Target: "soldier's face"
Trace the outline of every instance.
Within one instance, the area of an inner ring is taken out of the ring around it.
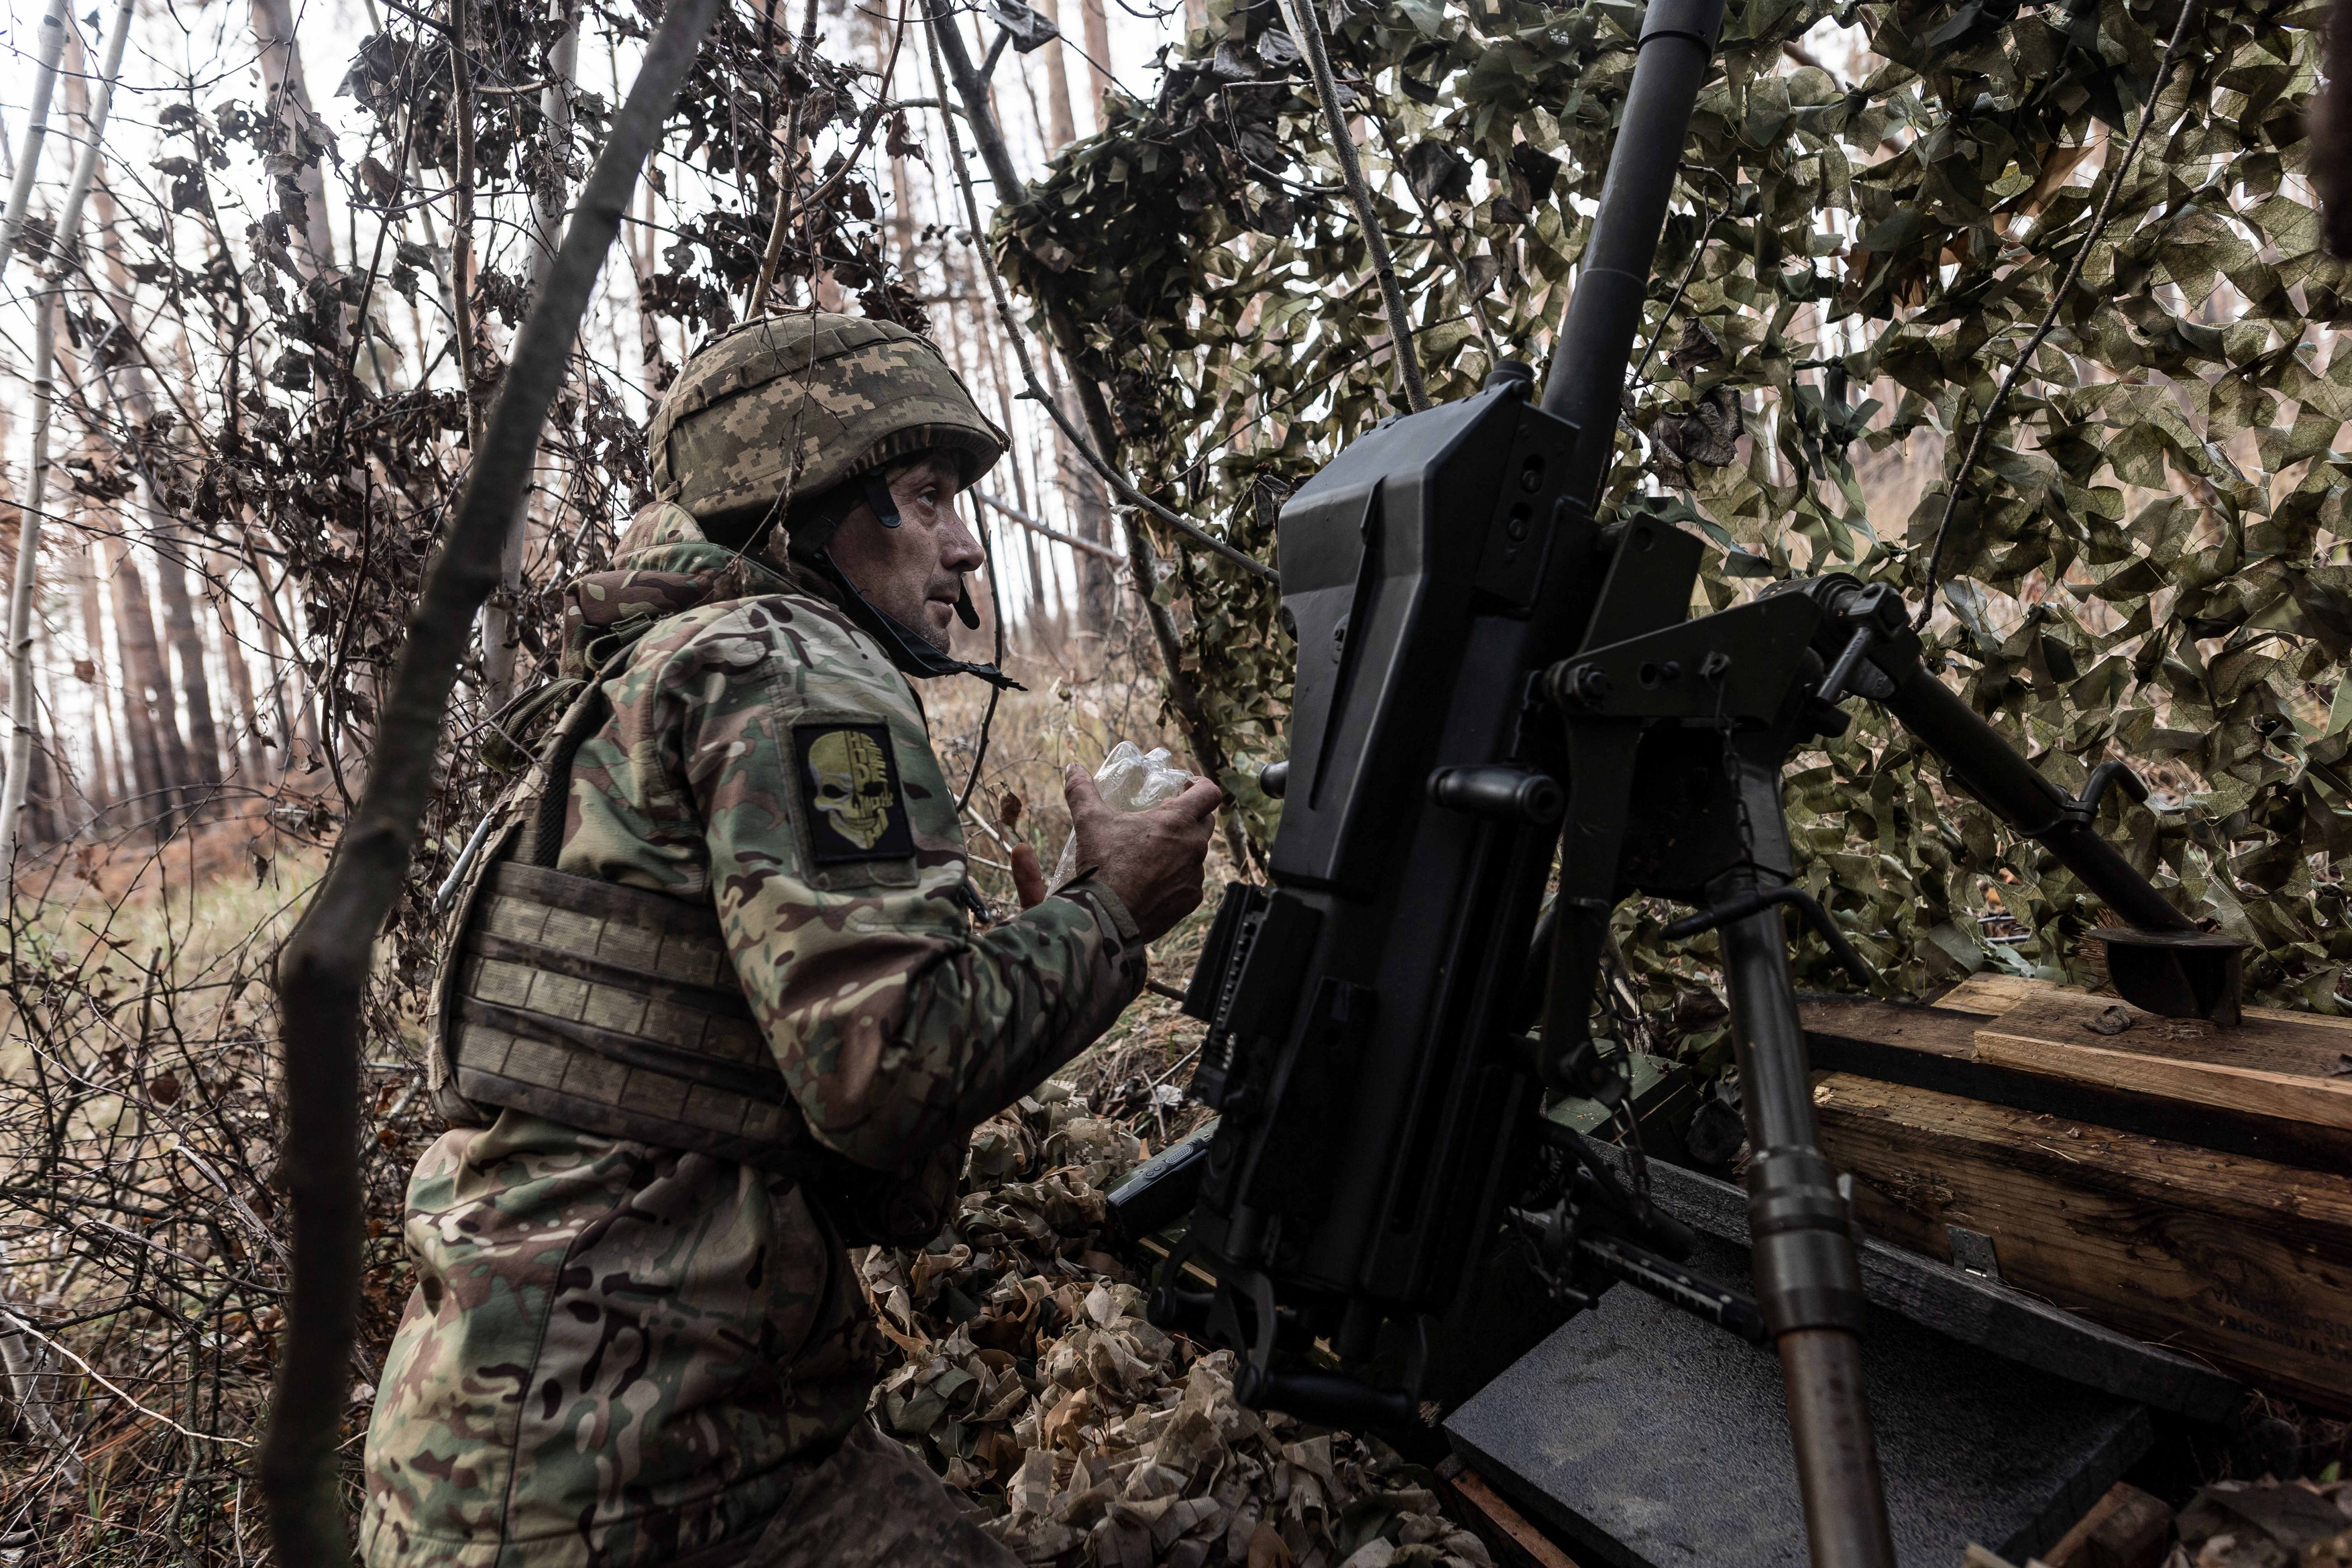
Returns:
[[[958,466],[945,454],[933,454],[898,471],[887,482],[902,520],[898,528],[885,528],[869,506],[861,502],[845,517],[829,545],[835,566],[867,600],[902,624],[923,634],[942,653],[949,650],[950,626],[964,574],[978,568],[985,560],[981,547],[953,505],[960,489]]]

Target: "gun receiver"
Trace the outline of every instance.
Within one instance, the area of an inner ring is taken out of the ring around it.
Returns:
[[[2133,999],[2161,1012],[2233,1007],[2235,949],[2204,937],[2092,828],[2105,770],[2079,800],[2060,793],[1923,667],[1895,595],[1843,576],[1786,584],[1749,604],[1688,619],[1702,542],[1647,515],[1595,521],[1652,259],[1722,0],[1653,0],[1592,237],[1542,405],[1526,366],[1501,366],[1478,395],[1386,422],[1343,451],[1285,505],[1280,525],[1283,599],[1298,643],[1287,757],[1264,781],[1285,802],[1266,887],[1230,886],[1184,1006],[1209,1026],[1191,1092],[1220,1112],[1213,1133],[1164,1171],[1194,1195],[1185,1236],[1160,1268],[1151,1310],[1241,1352],[1240,1395],[1311,1417],[1375,1426],[1409,1448],[1435,1439],[1422,1416],[1464,1400],[1612,1281],[1630,1281],[1779,1350],[1815,1568],[1892,1568],[1893,1553],[1857,1358],[1863,1303],[1847,1208],[1818,1149],[1780,905],[1803,910],[1780,791],[1790,752],[1846,724],[1838,698],[1875,700],[1949,761],[1953,776],[2065,863],[2135,931],[2105,931],[2118,983],[2137,961],[2155,978]],[[1744,1089],[1758,1299],[1752,1303],[1678,1268],[1672,1236],[1541,1114],[1548,1091],[1618,1099],[1622,1083],[1589,1033],[1611,910],[1637,892],[1685,902],[1719,938]],[[1177,1206],[1141,1176],[1112,1196],[1114,1212],[1154,1228]],[[1277,1358],[1321,1340],[1347,1372],[1303,1374]],[[1536,940],[1556,855],[1559,889]]]

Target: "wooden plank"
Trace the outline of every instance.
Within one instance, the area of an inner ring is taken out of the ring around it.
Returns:
[[[1948,1225],[1991,1236],[2004,1282],[2140,1339],[2205,1357],[2256,1384],[2336,1409],[2352,1409],[2352,1317],[2342,1306],[2352,1288],[2352,1180],[1894,1083],[1830,1073],[1814,1086],[1824,1153],[1855,1178],[1861,1220],[1873,1233],[1948,1261]]]
[[[2121,1480],[2114,1485],[2044,1557],[2050,1568],[2156,1568],[2166,1554],[2173,1516],[2172,1510],[2157,1498]]]
[[[2046,1056],[2057,1047],[1980,1047],[1980,1037],[2017,1037],[2024,1020],[2073,1007],[2074,1023],[2036,1030],[2042,1038],[2081,1039],[2090,1048],[2113,1048],[2163,1033],[2166,1050],[2199,1048],[2203,1038],[2170,1037],[2191,1027],[2186,1021],[2160,1021],[2144,1036],[2140,1027],[2106,1037],[2079,1026],[2116,1003],[2046,986],[1996,1020],[1962,1012],[1844,997],[1808,996],[1800,1005],[1814,1068],[1899,1083],[2304,1168],[2333,1172],[2352,1170],[2352,1130],[2295,1114],[2282,1117],[2261,1098],[2227,1084],[2184,1100],[2157,1078],[2116,1073],[2087,1058],[2073,1074],[2020,1065]],[[2334,1093],[2352,1091],[2352,1078],[2329,1081],[2347,1087]]]
[[[1986,1015],[1942,1005],[1920,1005],[1820,994],[1801,994],[1800,1014],[1808,1033],[1885,1046],[1903,1052],[1965,1062],[1974,1058],[1977,1031],[1986,1026]]]
[[[2224,1026],[2202,1019],[2171,1019],[2152,1015],[2111,997],[2053,989],[2023,1000],[2016,1008],[1980,1026],[1992,1032],[2103,1047],[2186,1062],[2224,1065],[2323,1080],[2352,1081],[2352,1029],[2344,1019],[2315,1014],[2283,1014],[2271,1010],[2248,1010],[2241,1026]]]
[[[2084,1079],[2134,1092],[2275,1119],[2352,1131],[2352,1079],[2333,1081],[2214,1062],[2190,1062],[2109,1047],[1984,1031],[1978,1036],[1978,1061],[2063,1079]]]
[[[1447,1456],[1436,1472],[1459,1505],[1459,1518],[1485,1542],[1501,1568],[1579,1568],[1574,1560],[1456,1456]]]
[[[1988,970],[1971,976],[1933,1000],[1935,1005],[1943,1009],[1990,1016],[2003,1014],[2032,995],[2055,987],[2045,982]]]
[[[2053,995],[2089,996],[2077,987],[2063,987],[2051,982],[1988,970],[1971,976],[1932,1000],[1933,1005],[1948,1010],[1996,1017],[2032,999]],[[2247,1005],[2241,1009],[2245,1019],[2315,1026],[2347,1035],[2342,1049],[2352,1049],[2352,1016]],[[2102,1007],[2117,1000],[2112,995],[2095,998]]]
[[[2157,1017],[2117,1002],[2079,994],[2053,992],[2029,999],[1977,1032],[1974,1055],[1979,1062],[2292,1122],[2352,1131],[2352,1034],[2335,1019],[2315,1016],[2247,1017],[2240,1026]]]

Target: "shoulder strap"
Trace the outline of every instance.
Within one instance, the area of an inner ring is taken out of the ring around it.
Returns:
[[[560,721],[542,758],[543,778],[529,835],[520,847],[520,858],[530,866],[553,869],[560,857],[573,766],[579,749],[606,718],[610,709],[602,684],[592,681]]]

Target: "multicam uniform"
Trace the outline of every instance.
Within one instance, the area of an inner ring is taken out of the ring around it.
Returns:
[[[607,1568],[878,1560],[893,1539],[905,1560],[977,1561],[991,1548],[946,1508],[940,1488],[860,1419],[877,1373],[879,1343],[845,1255],[832,1181],[577,1129],[510,1106],[450,1129],[421,1160],[409,1186],[405,1235],[419,1280],[389,1354],[368,1439],[362,1552],[372,1568]],[[912,1180],[983,1120],[1097,1037],[1142,986],[1143,955],[1130,915],[1107,886],[1083,878],[1007,923],[976,932],[964,901],[968,862],[954,805],[911,686],[820,581],[713,545],[681,507],[657,504],[635,521],[613,570],[574,585],[567,658],[599,655],[609,716],[577,751],[555,870],[715,909],[735,979],[780,1071],[802,1134],[835,1161]]]

